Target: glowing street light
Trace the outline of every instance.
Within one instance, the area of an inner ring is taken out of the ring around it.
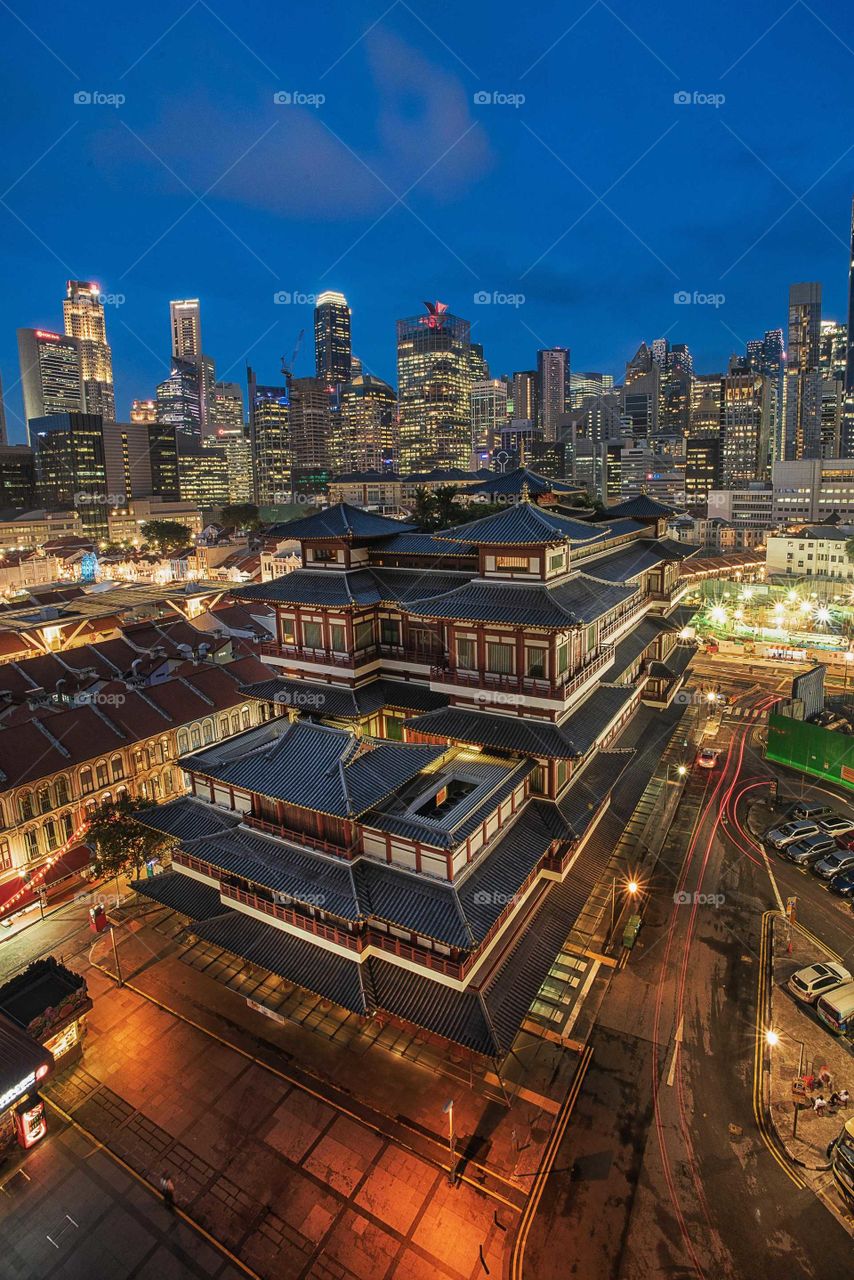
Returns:
[[[810,601],[806,600],[801,602],[800,606],[800,611],[805,614],[811,614],[813,610],[813,607]]]
[[[815,620],[822,625],[827,625],[831,619],[831,612],[829,608],[825,606],[819,606],[815,612]]]
[[[765,1034],[765,1041],[769,1048],[773,1048],[779,1044],[779,1035],[774,1029],[768,1029]]]
[[[710,618],[713,623],[722,624],[726,622],[727,615],[725,609],[721,606],[714,606],[710,612]]]

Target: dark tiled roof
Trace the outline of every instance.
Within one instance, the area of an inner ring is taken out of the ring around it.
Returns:
[[[472,948],[473,939],[461,912],[453,887],[448,883],[413,874],[363,858],[355,865],[354,874],[363,915],[376,918],[464,950]]]
[[[242,600],[260,600],[275,603],[309,604],[320,607],[327,607],[378,604],[381,598],[375,579],[369,570],[296,569],[269,582],[231,589],[231,594]]]
[[[461,881],[457,890],[463,913],[477,942],[481,942],[507,905],[512,902],[526,878],[556,838],[568,839],[572,836],[568,830],[558,835],[554,819],[546,813],[555,806],[535,800],[527,805],[490,852],[478,861],[473,871]]]
[[[376,545],[375,552],[380,554],[445,556],[476,555],[476,546],[464,540],[454,541],[446,539],[440,540],[429,533],[416,533],[398,534]],[[460,533],[465,532],[463,526]]]
[[[661,564],[671,558],[660,549],[657,541],[640,540],[600,557],[584,563],[584,571],[588,576],[607,582],[626,582],[647,570]]]
[[[586,753],[616,717],[636,694],[634,688],[615,685],[600,684],[586,700],[563,721],[560,727],[563,733],[568,736],[576,748],[576,753],[580,755]]]
[[[322,719],[360,719],[384,707],[417,711],[426,711],[447,705],[447,696],[432,692],[426,685],[382,678],[354,689],[348,687],[285,677],[274,677],[242,687],[243,693],[249,697],[296,707],[302,715]]]
[[[439,747],[416,747],[386,740],[356,739],[349,731],[301,720],[281,726],[273,741],[239,755],[227,747],[199,752],[186,757],[186,766],[223,782],[303,808],[342,818],[355,816],[373,807],[443,754]]]
[[[371,539],[384,537],[410,529],[412,526],[372,513],[362,508],[340,503],[333,506],[315,511],[303,518],[288,522],[283,526],[287,536],[301,540],[354,538],[359,539]]]
[[[366,1012],[366,1003],[358,963],[237,911],[230,911],[225,915],[195,926],[193,932],[198,938],[218,946],[291,982],[360,1014]]]
[[[553,545],[567,540],[581,543],[603,538],[603,530],[593,525],[553,514],[531,502],[521,501],[509,505],[502,511],[434,535],[439,541],[448,538],[457,541],[466,539],[477,545]]]
[[[578,778],[574,779],[555,807],[562,820],[577,838],[581,838],[604,801],[634,758],[636,752],[631,748],[597,752]]]
[[[501,715],[450,706],[406,721],[407,728],[417,732],[464,743],[515,752],[537,758],[572,758],[577,754],[575,746],[556,724],[551,722]]]
[[[459,991],[435,980],[386,961],[372,958],[369,962],[371,985],[377,1007],[387,1010],[405,1021],[487,1056],[496,1056],[500,1050],[488,1022],[482,1001],[476,991]]]
[[[655,640],[662,633],[670,630],[667,620],[655,615],[648,615],[639,622],[624,639],[615,645],[614,664],[608,671],[609,680],[613,681],[627,670],[631,665]]]
[[[688,667],[696,652],[697,646],[693,643],[678,643],[666,657],[663,661],[655,661],[650,664],[650,674],[656,677],[675,678],[683,674]]]
[[[667,517],[675,514],[675,509],[658,502],[647,495],[639,495],[608,508],[602,519],[609,519],[615,517]]]
[[[223,905],[218,889],[177,871],[170,871],[153,877],[132,882],[131,887],[144,896],[196,921],[208,919],[222,914],[229,909]]]
[[[581,492],[580,488],[567,481],[546,477],[525,468],[516,468],[504,473],[494,473],[482,482],[468,490],[468,494],[491,494],[520,496],[526,484],[531,497],[538,497],[544,494],[577,494]]]
[[[575,576],[559,586],[553,587],[535,583],[527,584],[498,581],[469,583],[444,596],[411,603],[408,611],[417,616],[502,623],[563,630],[597,618],[631,597],[637,587],[618,585],[604,586],[585,574]]]
[[[442,573],[416,569],[394,568],[374,568],[372,572],[382,599],[392,602],[403,602],[420,600],[445,594],[457,589],[468,581],[468,575],[460,571]]]
[[[146,826],[173,836],[184,841],[199,839],[236,826],[240,820],[239,815],[227,813],[222,809],[186,796],[139,812],[133,816]]]

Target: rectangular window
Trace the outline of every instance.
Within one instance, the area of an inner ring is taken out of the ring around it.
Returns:
[[[504,674],[512,674],[514,670],[515,646],[498,642],[488,642],[487,649],[488,670],[493,673]]]
[[[356,624],[354,631],[355,646],[356,650],[371,647],[374,643],[374,626],[373,621],[367,620]]]
[[[96,770],[97,786],[100,788],[108,786],[109,780],[106,762],[96,764]]]
[[[529,561],[527,557],[515,556],[496,556],[496,569],[521,569],[525,570],[529,569]]]
[[[344,623],[338,622],[332,622],[330,625],[330,638],[332,650],[337,653],[346,653],[346,628]]]
[[[546,674],[547,656],[547,651],[543,649],[525,646],[525,672],[526,676],[534,678],[545,678]]]
[[[597,630],[595,622],[587,628],[586,637],[586,652],[589,654],[596,644],[596,634]]]
[[[401,642],[400,639],[400,622],[395,619],[381,619],[381,643],[390,646],[399,646]]]
[[[0,868],[7,869],[11,866],[11,855],[9,841],[3,839],[0,843]]]
[[[465,670],[476,670],[476,641],[471,638],[457,638],[457,666]]]
[[[280,614],[280,625],[281,643],[286,644],[292,644],[295,642],[294,619],[293,615]]]
[[[558,646],[557,653],[557,670],[560,675],[564,674],[568,669],[568,658],[569,648],[568,643],[564,642]]]
[[[25,832],[25,846],[28,859],[37,857],[39,853],[38,838],[37,832],[35,828],[31,828]]]
[[[319,649],[323,647],[322,634],[322,623],[306,621],[303,624],[303,643],[306,648],[315,649]]]
[[[561,552],[557,552],[549,557],[549,567],[550,571],[555,571],[561,568],[564,563],[564,554]]]
[[[313,549],[313,558],[316,563],[330,563],[337,561],[337,553],[334,549],[317,547]]]

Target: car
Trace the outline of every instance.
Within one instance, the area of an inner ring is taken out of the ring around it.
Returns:
[[[787,983],[788,990],[799,1000],[807,1004],[815,1004],[818,998],[851,981],[851,976],[842,965],[828,962],[811,965],[792,974]]]
[[[766,832],[764,839],[771,847],[780,850],[796,842],[819,834],[817,823],[806,821],[790,821],[777,828],[773,828]]]
[[[836,816],[835,811],[829,805],[815,804],[801,801],[795,804],[790,808],[789,813],[793,819],[816,821]]]
[[[717,766],[721,752],[717,749],[705,747],[701,750],[696,759],[696,763],[699,767],[707,769],[712,769]]]
[[[854,853],[841,851],[836,849],[812,867],[814,871],[820,878],[829,880],[838,874],[854,870]]]
[[[837,836],[836,841],[839,848],[845,850],[854,850],[854,832],[851,835]]]
[[[833,876],[829,882],[828,887],[830,892],[844,898],[854,901],[854,869],[839,873]]]
[[[821,830],[835,837],[842,838],[851,836],[854,831],[854,820],[845,816],[835,814],[829,817],[818,820],[818,824]]]
[[[831,838],[824,835],[818,834],[806,838],[787,846],[784,852],[784,856],[797,866],[810,867],[832,853],[835,847]]]

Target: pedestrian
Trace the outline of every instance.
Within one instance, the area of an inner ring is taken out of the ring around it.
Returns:
[[[814,1111],[818,1114],[822,1114],[828,1105],[823,1095],[819,1095],[814,1101],[813,1106]]]
[[[843,1088],[843,1089],[839,1091],[839,1100],[838,1105],[845,1108],[849,1103],[849,1091]]]
[[[171,1178],[166,1171],[163,1171],[160,1180],[160,1187],[164,1204],[170,1211],[174,1211],[174,1184]]]

